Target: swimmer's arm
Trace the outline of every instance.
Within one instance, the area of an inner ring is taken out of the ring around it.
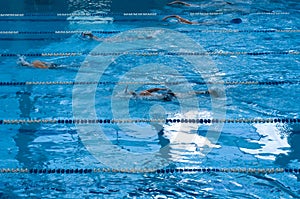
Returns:
[[[181,23],[190,24],[197,24],[181,17],[178,15],[169,15],[171,16],[167,16],[162,19],[164,21],[168,19],[169,18],[175,18],[181,22]]]
[[[153,89],[149,89],[142,91],[141,91],[139,95],[144,96],[151,96],[153,92],[156,92],[162,90],[168,90],[165,88],[151,88]]]
[[[143,91],[142,91],[138,94],[141,96],[151,96],[152,95],[151,92],[147,91],[149,90],[145,90]]]
[[[177,15],[170,15],[165,17],[161,20],[164,21],[165,21],[170,18],[176,18],[180,16]]]
[[[87,36],[92,39],[97,41],[101,41],[101,39],[99,37],[95,36],[91,33],[82,33],[82,34],[84,37]]]
[[[32,64],[29,64],[31,63],[24,61],[26,62],[20,62],[18,63],[22,66],[32,66]]]
[[[26,61],[24,56],[19,56],[19,59],[17,63],[18,64],[22,66],[32,66],[32,64]]]
[[[92,39],[96,41],[100,41],[102,40],[98,37],[93,35]]]
[[[180,22],[188,24],[197,24],[193,22],[188,20],[181,17],[178,18]]]
[[[179,1],[174,1],[167,4],[168,5],[172,5],[177,4],[186,6],[190,6],[192,5],[185,2]]]
[[[164,90],[168,90],[165,88],[154,88],[150,89],[145,90],[150,93],[159,91]]]
[[[133,96],[134,96],[138,95],[136,93],[132,91],[128,91],[128,85],[127,85],[124,91],[125,94],[129,94]]]

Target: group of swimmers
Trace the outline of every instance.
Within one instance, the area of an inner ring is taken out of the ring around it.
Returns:
[[[22,66],[27,66],[42,69],[53,69],[57,67],[57,65],[53,63],[46,62],[38,60],[36,60],[30,63],[31,62],[26,61],[24,57],[20,57],[18,63],[19,64]],[[198,22],[191,21],[182,17],[178,15],[170,15],[163,18],[162,21],[166,21],[169,19],[175,19],[180,23],[192,25],[193,24],[202,24]],[[192,4],[185,2],[177,0],[176,0],[166,4],[170,6],[177,5],[191,7],[197,7],[197,5]],[[100,38],[94,35],[90,32],[85,32],[81,34],[81,36],[87,38],[97,41],[102,41]],[[239,18],[235,18],[231,20],[230,19],[230,23],[237,24],[242,23],[242,20]],[[228,4],[230,4],[232,3],[226,2],[224,3]]]
[[[165,101],[170,101],[175,95],[173,92],[168,89],[164,88],[155,88],[144,90],[138,93],[132,91],[128,91],[126,87],[125,92],[125,93],[129,94],[134,97],[139,96],[160,96],[159,98]],[[26,61],[24,57],[19,57],[18,63],[22,66],[27,66],[42,69],[52,69],[57,68],[57,64],[37,60],[30,62]],[[162,20],[165,21],[171,18],[177,19],[176,20],[180,23],[193,25],[191,24],[200,24],[197,22],[193,22],[178,15],[171,15],[163,18]],[[101,39],[90,32],[86,32],[81,34],[83,38],[84,37],[97,41],[101,41]],[[166,4],[170,6],[175,5],[186,6],[190,7],[195,5],[180,1],[177,0]],[[242,20],[238,18],[230,20],[230,23],[235,23],[237,24],[242,22]]]

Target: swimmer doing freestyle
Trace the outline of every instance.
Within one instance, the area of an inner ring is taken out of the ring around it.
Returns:
[[[174,18],[181,23],[186,24],[192,25],[195,24],[210,24],[208,23],[207,23],[203,22],[205,23],[194,22],[184,18],[178,15],[170,15],[165,17],[161,20],[166,21],[167,19]],[[229,22],[233,24],[237,24],[242,23],[242,20],[240,18],[236,18],[229,21]]]
[[[190,7],[199,7],[199,5],[193,4],[192,4],[185,2],[177,0],[172,2],[171,2],[166,5],[172,6],[175,5],[180,5]],[[232,5],[232,3],[228,2],[224,2],[224,4],[227,4]]]
[[[200,23],[202,22],[197,22],[191,21],[182,17],[178,15],[170,15],[165,17],[161,20],[165,21],[172,18],[177,20],[179,22],[185,24],[193,25],[194,24],[200,24],[198,25],[205,24],[210,24],[206,22]],[[166,5],[172,6],[170,5],[179,5],[191,7],[197,7],[198,5],[191,4],[181,1],[176,1],[178,0],[171,2]],[[238,24],[242,23],[242,20],[239,18],[235,18],[229,21],[229,22],[233,24]],[[228,2],[226,2],[224,3],[232,5],[232,3]]]
[[[137,93],[133,91],[128,91],[128,85],[125,90],[125,93],[128,94],[132,95],[134,97],[139,97],[137,96],[144,97],[156,97],[157,99],[161,99],[165,101],[171,101],[174,96],[175,98],[175,94],[170,90],[166,88],[153,88],[141,91],[142,92]]]
[[[83,37],[87,37],[93,40],[97,41],[101,41],[102,40],[98,37],[89,32],[86,32],[81,34]]]
[[[26,66],[31,67],[42,69],[53,69],[57,67],[57,65],[53,63],[45,62],[38,60],[36,60],[30,63],[24,59],[26,58],[22,56],[20,57],[19,58],[19,59],[17,63],[22,66]]]
[[[153,36],[138,36],[123,38],[105,38],[107,39],[102,38],[102,39],[96,36],[90,32],[84,32],[80,34],[82,35],[81,36],[85,38],[88,38],[92,40],[100,42],[103,41],[131,41],[140,40],[149,39],[153,39]]]

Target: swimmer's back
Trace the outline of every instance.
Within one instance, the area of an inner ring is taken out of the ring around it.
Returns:
[[[36,60],[32,62],[32,65],[36,68],[46,69],[49,68],[45,63],[38,60]]]
[[[43,62],[38,60],[36,60],[32,62],[32,64],[35,68],[46,69],[53,69],[57,67],[57,65],[52,63]]]

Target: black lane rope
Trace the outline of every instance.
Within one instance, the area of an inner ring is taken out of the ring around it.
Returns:
[[[260,175],[269,174],[300,174],[300,168],[214,168],[208,167],[206,168],[174,168],[154,169],[150,168],[138,169],[125,169],[127,168],[122,169],[100,168],[43,168],[37,169],[39,168],[0,168],[0,174],[89,174],[112,173],[144,173],[164,174],[187,173],[231,173],[254,174],[262,174]]]
[[[40,17],[30,18],[26,17],[10,18],[1,18],[0,16],[0,21],[9,22],[15,22],[19,21],[28,22],[75,22],[104,22],[102,21],[114,23],[115,22],[131,22],[129,23],[136,22],[161,22],[163,16],[168,16],[166,14],[162,15],[158,14],[159,18],[151,18],[143,16],[144,17],[136,17],[140,15],[122,15],[127,18],[118,17],[114,18],[114,15],[107,15],[106,18],[99,18],[95,17],[91,18],[88,18],[88,16],[74,16],[66,18],[44,18]],[[188,15],[189,16],[202,15],[220,15],[224,13],[216,14],[209,14],[201,13],[195,14],[196,13]],[[216,24],[222,23],[222,21],[215,21],[215,25]],[[187,15],[184,15],[180,14],[180,15],[185,17]],[[174,13],[170,14],[168,15],[174,15]],[[134,17],[127,17],[129,16],[136,16]]]
[[[63,40],[64,38],[74,34],[80,34],[84,32],[91,32],[92,34],[96,34],[109,35],[121,33],[123,31],[90,31],[85,30],[81,31],[34,31],[36,32],[30,31],[0,31],[0,36],[3,35],[9,35],[14,37],[0,37],[0,41],[47,41],[49,40],[54,41]],[[228,30],[196,30],[190,29],[192,30],[177,30],[178,32],[185,33],[213,33],[211,34],[218,33],[271,33],[300,33],[300,30],[295,30],[297,29],[291,30],[292,29],[283,30],[285,29],[279,30],[232,30],[234,29]],[[16,35],[39,35],[40,37],[32,38],[24,37],[16,37],[14,36]],[[99,41],[104,41],[108,42],[113,39],[109,37],[100,37],[96,40]],[[49,35],[55,35],[55,37],[49,37]],[[65,37],[60,37],[63,35]]]
[[[139,18],[125,19],[114,19],[110,18],[106,19],[104,18],[88,19],[84,18],[80,19],[71,19],[59,18],[51,19],[36,18],[32,19],[24,18],[10,19],[6,19],[0,18],[0,21],[7,22],[15,22],[19,21],[28,22],[66,22],[97,22],[97,21],[101,22],[105,21],[106,22],[133,22],[140,21],[155,22],[159,22],[162,20],[158,19],[149,19],[145,18],[137,19]]]
[[[67,31],[63,30],[47,31],[26,31],[2,30],[1,32],[0,30],[0,35],[34,35],[49,34],[53,34],[57,35],[61,34],[65,35],[72,34],[80,34],[86,32],[88,32],[96,34],[105,34],[103,35],[111,34],[115,34],[123,32],[124,31],[116,30],[92,30],[94,31],[86,30],[71,30]],[[300,33],[300,30],[296,29],[268,29],[248,30],[228,29],[214,29],[208,30],[194,29],[190,29],[188,30],[177,30],[178,32],[187,33],[193,32],[204,33]],[[147,32],[146,30],[144,31],[132,30],[128,30],[128,32],[133,31],[131,32],[142,33]],[[151,33],[151,30],[147,31]]]
[[[79,13],[81,14],[75,13],[0,13],[0,18],[6,18],[10,17],[14,18],[33,17],[93,17],[97,16],[101,17],[120,16],[144,17],[155,16],[174,15],[174,12],[170,13],[147,12],[109,12],[105,13]],[[232,11],[234,12],[226,11],[214,11],[210,12],[201,10],[197,10],[193,9],[195,10],[182,10],[182,13],[184,13],[184,15],[201,15],[206,16],[213,15],[211,16],[217,15],[221,15],[226,14],[235,13],[243,15],[255,14],[258,15],[288,15],[293,14],[295,13],[285,12],[242,12]]]
[[[94,81],[88,82],[66,81],[37,81],[33,82],[29,81],[27,82],[0,82],[0,87],[3,86],[26,86],[33,85],[40,86],[47,85],[45,86],[56,85],[88,85],[92,84],[103,85],[118,85],[122,84],[127,85],[133,84],[150,85],[175,85],[184,83],[186,82],[100,82]],[[230,85],[265,85],[272,86],[288,84],[300,84],[300,80],[298,81],[235,81],[213,82],[208,82],[194,81],[190,81],[190,83],[193,83],[199,85],[215,84]]]
[[[251,56],[272,55],[299,55],[300,51],[292,50],[288,50],[284,51],[280,51],[258,52],[236,52],[230,51],[232,52],[226,51],[204,52],[106,52],[102,53],[92,52],[62,52],[28,53],[1,53],[0,56],[3,57],[17,57],[21,56],[34,57],[65,57],[86,56],[86,55],[93,56],[119,56],[124,55],[145,56],[215,56],[227,56],[240,55]]]
[[[0,120],[0,125],[7,125],[30,124],[107,124],[130,123],[164,123],[168,124],[175,123],[187,123],[206,124],[229,123],[246,123],[250,124],[255,123],[281,123],[300,124],[300,118],[270,118],[266,119],[260,118],[256,118],[224,119],[220,119],[198,118],[184,118],[180,119],[176,118],[169,118],[167,119],[3,119]]]
[[[161,18],[147,18],[143,17],[139,18],[132,18],[128,17],[124,18],[114,18],[110,16],[107,16],[107,18],[60,18],[13,18],[15,19],[9,18],[0,18],[0,22],[48,22],[46,23],[55,22],[106,22],[110,23],[121,22],[127,22],[131,23],[136,22],[163,22]],[[214,24],[217,25],[221,23],[226,24],[226,22],[222,21],[214,21]],[[174,14],[169,14],[171,15],[175,14],[173,13]],[[213,23],[209,24],[212,25]],[[198,24],[201,25],[201,24],[202,23]],[[205,24],[206,23],[202,24],[205,25]],[[183,16],[185,15],[180,15]]]

